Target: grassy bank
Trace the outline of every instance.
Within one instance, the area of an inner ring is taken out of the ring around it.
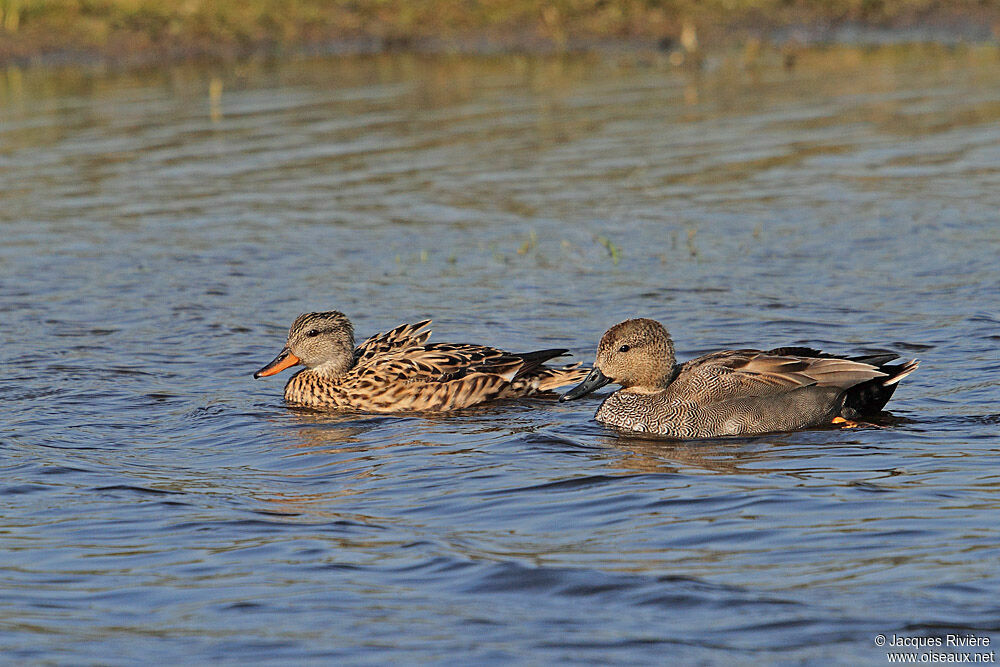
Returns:
[[[392,49],[444,51],[567,50],[614,44],[686,50],[748,39],[822,39],[840,26],[908,31],[918,40],[927,27],[946,33],[994,37],[1000,25],[1000,0],[359,0],[0,0],[0,63],[63,59],[101,59],[115,61],[153,61],[162,59],[233,58],[256,53],[281,53],[311,51],[374,51]]]

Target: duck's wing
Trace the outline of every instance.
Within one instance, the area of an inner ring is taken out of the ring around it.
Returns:
[[[427,327],[431,324],[431,320],[427,319],[413,324],[402,324],[388,332],[375,334],[356,347],[354,353],[357,365],[363,365],[375,358],[385,356],[404,349],[419,346],[425,343],[432,333]]]
[[[696,400],[728,400],[741,397],[778,395],[809,386],[840,388],[844,390],[861,383],[886,375],[873,365],[837,357],[807,357],[752,350],[727,350],[706,355],[684,364],[674,382],[678,389]]]
[[[519,355],[512,354],[498,348],[473,344],[433,343],[409,345],[402,344],[366,345],[352,372],[357,375],[376,375],[388,382],[422,381],[427,382],[445,382],[457,379],[472,373],[483,373],[501,376],[508,382],[519,374],[527,361]],[[410,340],[425,339],[424,333]]]
[[[342,389],[350,398],[351,404],[359,408],[376,411],[421,410],[435,411],[456,409],[498,398],[525,395],[557,385],[565,384],[571,380],[561,381],[543,363],[566,352],[562,349],[544,350],[521,354],[510,353],[498,348],[480,345],[447,343],[430,343],[408,347],[399,347],[370,356],[353,368],[341,383]]]
[[[499,349],[485,346],[441,343],[394,349],[387,353],[375,355],[350,370],[341,383],[342,390],[348,397],[351,405],[364,410],[393,412],[404,410],[432,411],[449,410],[469,406],[506,395],[511,383],[525,363],[523,359]]]
[[[820,358],[842,358],[871,365],[880,367],[894,360],[900,358],[898,354],[888,352],[866,355],[844,357],[820,351],[813,348],[794,346],[777,348],[768,351],[766,354],[780,356],[790,356]]]

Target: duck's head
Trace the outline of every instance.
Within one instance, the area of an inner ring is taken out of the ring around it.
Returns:
[[[675,361],[674,345],[665,326],[654,320],[645,318],[638,318],[624,321],[610,328],[603,336],[598,347],[595,363],[591,373],[578,385],[559,400],[571,400],[585,395],[609,383],[615,383],[636,392],[651,392],[658,391],[666,386],[673,372]]]
[[[354,336],[352,324],[343,313],[336,311],[303,313],[291,325],[285,347],[281,351],[273,360],[254,374],[254,378],[269,376],[295,365],[302,364],[326,377],[333,377],[350,369],[354,362]]]

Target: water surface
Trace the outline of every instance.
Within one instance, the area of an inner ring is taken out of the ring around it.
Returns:
[[[642,57],[368,57],[117,73],[82,69],[8,69],[0,79],[0,302],[3,306],[0,447],[2,477],[0,651],[17,662],[259,661],[432,662],[796,662],[885,664],[875,634],[934,635],[960,630],[1000,640],[999,346],[1000,70],[994,49],[846,49],[802,53],[794,69],[719,55],[695,73]],[[436,340],[472,340],[520,350],[564,345],[589,364],[601,332],[625,316],[655,316],[672,329],[681,359],[726,346],[812,345],[837,353],[886,348],[923,361],[890,404],[895,418],[883,426],[682,443],[623,436],[592,421],[599,397],[563,404],[544,399],[507,402],[444,416],[329,414],[290,409],[281,402],[281,378],[253,381],[250,374],[274,356],[296,314],[320,308],[348,312],[360,336],[432,316]]]

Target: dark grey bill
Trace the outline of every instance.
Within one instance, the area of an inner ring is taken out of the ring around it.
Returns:
[[[558,400],[563,401],[576,399],[588,394],[612,381],[595,367],[582,382],[562,396]]]

